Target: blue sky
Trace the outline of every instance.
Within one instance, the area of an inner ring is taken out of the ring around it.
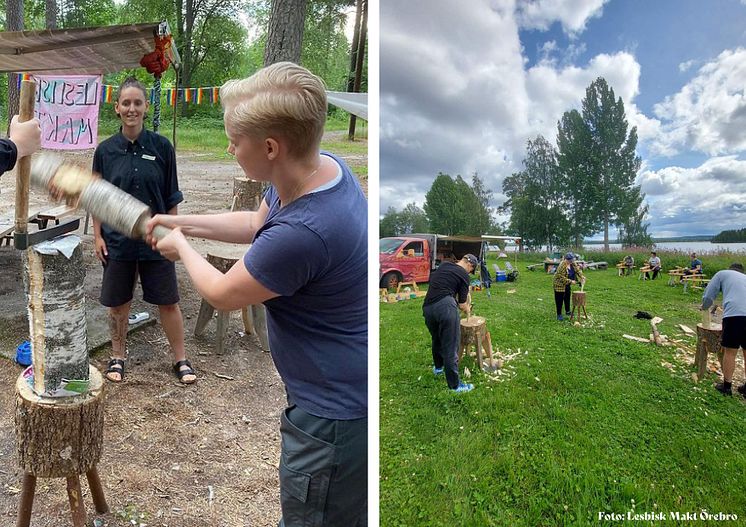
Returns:
[[[644,161],[637,179],[650,205],[650,232],[655,236],[715,233],[726,228],[746,228],[746,0],[659,0],[653,1],[631,0],[472,0],[464,3],[445,0],[411,0],[405,3],[381,0],[380,15],[380,179],[381,213],[391,206],[399,208],[412,201],[420,205],[438,172],[468,177],[476,171],[494,192],[494,206],[502,203],[501,180],[521,168],[526,140],[541,134],[555,143],[556,124],[564,111],[579,107],[587,85],[602,75],[624,100],[629,124],[638,126],[638,153]]]

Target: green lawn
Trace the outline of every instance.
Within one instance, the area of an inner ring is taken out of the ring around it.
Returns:
[[[713,390],[714,374],[698,385],[692,381],[692,370],[676,358],[676,349],[625,340],[622,333],[647,337],[651,324],[632,317],[640,309],[662,318],[661,333],[686,340],[687,347],[694,348],[696,339],[681,337],[675,324],[697,325],[701,294],[667,286],[665,276],[655,282],[617,277],[615,270],[587,272],[587,308],[591,319],[579,327],[555,320],[551,275],[525,270],[525,264],[541,260],[518,261],[521,272],[518,282],[493,284],[491,300],[483,291],[473,293],[474,313],[486,317],[493,343],[501,353],[522,353],[504,366],[515,375],[501,382],[488,380],[468,357],[461,363],[473,372],[474,392],[456,395],[448,391],[443,377],[433,377],[429,335],[421,314],[422,299],[380,305],[380,510],[381,526],[495,526],[613,525],[621,522],[599,521],[599,513],[635,514],[709,511],[737,514],[740,521],[717,522],[723,525],[736,525],[746,517],[746,455],[743,451],[746,434],[746,405],[741,397],[726,398]],[[711,273],[734,258],[725,256],[710,262]],[[684,256],[661,255],[665,264]],[[656,525],[689,524],[670,520]],[[663,362],[675,365],[671,371]]]

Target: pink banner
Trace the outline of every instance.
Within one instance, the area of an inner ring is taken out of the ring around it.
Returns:
[[[98,113],[101,89],[101,75],[33,75],[33,79],[37,82],[35,114],[40,121],[42,130],[42,148],[65,150],[92,149],[97,146]]]

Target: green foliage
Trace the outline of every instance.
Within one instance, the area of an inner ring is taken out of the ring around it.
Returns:
[[[693,369],[677,356],[676,348],[627,341],[621,334],[648,337],[650,322],[631,317],[640,309],[661,317],[660,332],[683,342],[678,345],[694,350],[696,338],[681,336],[675,324],[696,325],[701,294],[667,286],[665,276],[653,282],[617,277],[615,271],[587,271],[587,308],[591,319],[578,327],[555,320],[551,275],[524,270],[526,264],[540,262],[544,255],[520,255],[521,275],[516,283],[493,283],[491,299],[483,292],[473,292],[474,313],[485,318],[497,351],[516,357],[505,363],[503,382],[490,381],[468,357],[461,362],[471,370],[475,391],[459,395],[448,392],[443,376],[433,377],[429,335],[421,315],[422,299],[380,305],[380,524],[395,526],[488,526],[589,525],[598,523],[598,512],[657,511],[744,511],[746,503],[740,484],[746,465],[741,446],[746,429],[743,400],[723,397],[711,388],[715,375],[696,385],[691,378]],[[669,268],[680,255],[663,253],[664,267]]]
[[[633,184],[641,162],[640,158],[636,156],[637,135],[636,126],[627,133],[627,123],[622,98],[615,99],[614,91],[603,78],[598,78],[587,88],[585,97],[582,102],[582,118],[590,136],[590,143],[584,163],[588,168],[587,173],[594,185],[594,196],[596,205],[593,210],[604,226],[604,240],[608,243],[608,226],[614,224],[620,224],[627,219],[630,212],[630,203],[634,201],[639,188]],[[631,210],[636,210],[636,204]]]
[[[632,202],[637,202],[637,210],[629,215],[622,222],[620,228],[619,239],[624,247],[651,247],[653,243],[652,238],[647,231],[648,226],[644,221],[648,213],[648,205],[641,205],[645,195],[639,193],[638,188],[638,198]]]
[[[426,233],[430,231],[429,223],[425,212],[413,202],[405,206],[403,210],[399,213],[394,207],[389,207],[386,213],[379,223],[380,233],[380,237],[388,237],[414,233]]]
[[[307,10],[301,57],[301,64],[323,79],[328,89],[332,91],[347,91],[350,61],[350,44],[344,32],[345,17],[344,12],[346,7],[354,3],[349,0],[309,0]],[[248,12],[256,34],[248,50],[247,66],[252,72],[262,67],[271,5],[269,0],[250,0],[248,4]],[[366,55],[361,92],[367,91],[367,52]]]
[[[725,230],[721,232],[712,238],[712,242],[726,243],[741,242],[746,242],[746,228],[742,229],[736,230]]]
[[[563,193],[569,226],[570,233],[575,247],[579,247],[584,237],[590,236],[599,230],[601,223],[599,217],[594,212],[596,191],[588,161],[588,154],[591,150],[591,135],[580,114],[576,109],[564,113],[562,118],[558,125],[557,143],[558,147],[557,159],[559,173],[563,183]]]
[[[540,135],[536,139],[527,141],[527,153],[524,162],[524,170],[505,179],[503,183],[503,191],[508,197],[508,201],[503,206],[511,210],[510,230],[523,238],[527,247],[535,247],[546,245],[550,248],[567,243],[569,227],[563,205],[563,197],[566,189],[564,181],[560,179],[557,161],[557,153],[551,144]]]
[[[429,220],[431,230],[437,234],[478,236],[489,232],[494,226],[491,220],[491,209],[487,206],[492,192],[485,189],[483,183],[476,173],[472,176],[473,187],[469,185],[461,176],[457,175],[455,180],[446,174],[439,173],[426,196],[424,207],[425,212]]]

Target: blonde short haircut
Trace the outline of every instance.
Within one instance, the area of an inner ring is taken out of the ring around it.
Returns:
[[[237,134],[262,139],[267,137],[278,136],[284,139],[290,156],[299,158],[317,151],[323,134],[326,119],[327,105],[325,86],[321,79],[304,68],[290,62],[279,62],[264,68],[245,79],[228,81],[220,88],[220,98],[224,111],[224,120]]]

